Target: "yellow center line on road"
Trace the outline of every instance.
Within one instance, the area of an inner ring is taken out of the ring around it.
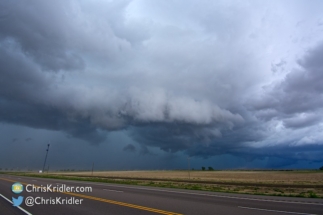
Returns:
[[[138,205],[121,202],[107,199],[101,198],[96,197],[87,195],[80,194],[67,192],[59,192],[61,193],[74,196],[80,197],[84,198],[98,201],[108,203],[122,206],[127,207],[138,209],[161,214],[170,215],[183,215],[181,214],[167,211],[151,208]],[[2,178],[0,178],[2,180],[8,181],[11,182],[18,182],[13,180]],[[24,185],[28,185],[27,183],[23,183],[19,182]],[[34,185],[36,187],[40,187],[35,185]]]

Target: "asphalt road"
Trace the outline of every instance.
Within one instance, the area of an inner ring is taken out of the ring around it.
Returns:
[[[50,215],[54,214],[69,215],[105,214],[114,215],[132,215],[145,214],[150,215],[155,214],[177,215],[181,214],[190,215],[226,215],[230,214],[239,215],[256,215],[260,214],[269,215],[296,214],[300,215],[319,214],[323,214],[323,199],[314,199],[279,197],[275,197],[219,193],[173,189],[111,184],[50,179],[5,175],[0,175],[0,214],[19,214]],[[11,186],[14,182],[21,182],[25,187],[29,184],[30,189],[32,184],[36,187],[51,185],[53,186],[61,186],[65,185],[70,187],[83,186],[90,186],[93,191],[84,193],[38,192],[30,193],[25,190],[20,194],[12,193]],[[55,202],[57,197],[60,203],[64,199],[79,199],[83,199],[81,204],[77,205],[67,204],[41,204],[28,207],[25,202],[20,205],[20,208],[12,206],[11,200],[12,196],[16,198],[23,195],[24,200],[28,197],[34,198],[39,197],[37,201],[39,203],[42,196],[43,201],[50,198]]]

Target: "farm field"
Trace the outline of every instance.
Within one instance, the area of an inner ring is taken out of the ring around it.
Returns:
[[[323,171],[190,171],[190,173],[187,171],[99,171],[95,172],[80,172],[61,172],[51,173],[47,175],[63,177],[75,177],[81,180],[99,180],[103,182],[140,185],[146,186],[165,187],[185,189],[224,192],[241,193],[263,195],[285,196],[298,197],[323,198]]]
[[[174,188],[192,190],[200,190],[218,192],[241,193],[248,194],[265,195],[282,196],[316,198],[323,198],[323,171],[315,171],[310,171],[189,171],[100,171],[93,172],[89,171],[78,172],[72,171],[52,172],[39,174],[34,172],[3,172],[6,174],[21,175],[26,176],[61,179],[87,181],[122,184]]]
[[[134,171],[96,171],[98,172],[93,172],[93,176],[102,177],[120,178],[151,179],[160,179],[183,180],[203,181],[222,182],[255,183],[278,184],[307,184],[312,185],[314,184],[323,185],[323,171],[189,171]],[[87,176],[92,176],[92,172],[61,172],[58,174],[64,175]]]

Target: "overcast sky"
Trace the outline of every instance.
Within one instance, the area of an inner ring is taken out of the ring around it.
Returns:
[[[187,167],[187,156],[191,157],[192,167],[200,169],[202,165],[221,169],[230,168],[317,168],[323,165],[323,1],[282,1],[227,1],[152,1],[148,0],[120,1],[78,1],[68,0],[46,1],[2,0],[0,7],[0,168],[41,168],[45,157],[46,145],[50,142],[49,164],[55,169],[65,168],[90,169],[93,161],[98,169],[179,169]]]

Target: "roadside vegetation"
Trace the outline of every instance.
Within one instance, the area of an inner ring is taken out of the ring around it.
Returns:
[[[198,190],[218,192],[263,195],[278,196],[298,197],[315,198],[323,198],[323,173],[320,171],[297,171],[293,173],[289,172],[283,172],[281,177],[289,177],[288,184],[286,181],[262,180],[260,176],[264,174],[268,177],[266,174],[280,174],[276,171],[263,173],[265,172],[250,171],[249,174],[254,174],[259,177],[256,181],[252,176],[246,181],[246,172],[232,171],[223,171],[222,176],[227,173],[230,176],[236,175],[236,177],[232,177],[231,180],[206,180],[202,180],[198,178],[184,179],[174,177],[172,178],[155,178],[157,177],[146,178],[148,173],[153,175],[154,171],[139,171],[142,174],[138,174],[138,171],[113,171],[113,172],[93,172],[93,176],[91,172],[57,172],[48,174],[46,173],[41,174],[17,172],[5,173],[9,174],[25,176],[71,180],[96,182],[135,185],[157,187],[171,188],[191,190]],[[158,175],[160,176],[162,172],[172,174],[176,176],[188,173],[184,171],[158,171]],[[196,176],[199,172],[201,177],[204,176],[202,171],[194,171]],[[305,181],[308,177],[316,180]],[[221,171],[218,171],[218,176],[221,176]],[[121,175],[124,177],[116,177],[116,175]],[[126,173],[128,173],[128,177],[125,177]],[[195,175],[191,171],[191,175]],[[145,178],[138,176],[146,176]]]

